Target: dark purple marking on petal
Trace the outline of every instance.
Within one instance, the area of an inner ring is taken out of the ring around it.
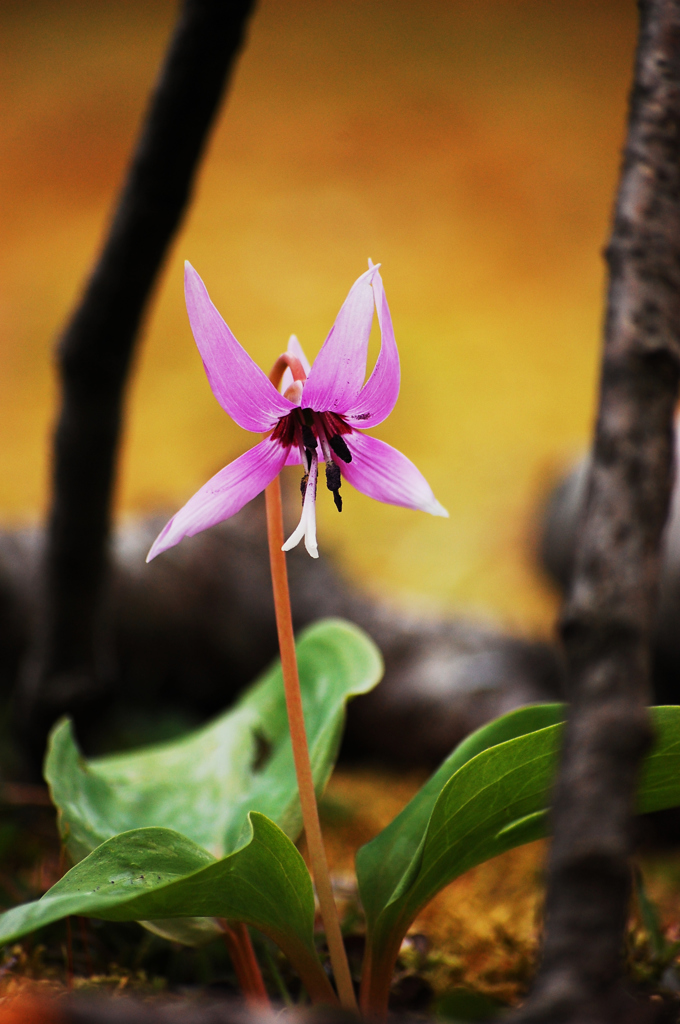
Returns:
[[[325,432],[327,436],[338,434],[347,434],[352,432],[352,428],[342,417],[330,412],[320,414],[324,427]]]
[[[297,435],[299,431],[298,423],[295,412],[281,418],[276,425],[271,435],[271,439],[277,441],[284,447],[299,447]]]

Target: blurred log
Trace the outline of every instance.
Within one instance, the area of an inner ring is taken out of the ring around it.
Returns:
[[[104,247],[58,350],[63,400],[54,438],[52,497],[44,562],[44,595],[31,657],[24,674],[18,705],[26,722],[44,690],[54,687],[75,693],[111,677],[106,579],[111,496],[114,483],[125,385],[138,331],[156,278],[190,197],[193,180],[229,74],[242,43],[253,0],[185,0],[150,104]]]
[[[680,343],[680,0],[642,0],[640,37],[630,107],[628,134],[611,242],[607,251],[610,276],[599,411],[582,520],[577,531],[573,576],[560,623],[567,664],[567,694],[571,702],[561,766],[554,795],[543,957],[533,994],[521,1014],[522,1021],[609,1022],[635,1018],[636,1011],[623,985],[623,940],[629,905],[634,790],[641,760],[652,739],[646,708],[650,689],[650,641],[660,573],[661,538],[671,496],[674,462],[673,416],[678,392]]]
[[[110,602],[112,669],[108,682],[77,691],[54,685],[36,700],[27,737],[36,774],[43,755],[46,731],[59,714],[74,714],[79,736],[91,754],[129,740],[129,725],[137,718],[157,722],[162,718],[192,724],[223,709],[278,654],[262,501],[256,501],[231,521],[188,540],[146,566],[144,558],[164,519],[133,521],[114,535]],[[561,698],[561,667],[556,650],[547,645],[509,636],[492,625],[434,616],[418,617],[375,602],[345,582],[326,558],[312,560],[300,549],[288,555],[295,629],[326,615],[339,615],[355,621],[373,636],[386,658],[386,676],[374,692],[351,703],[344,755],[373,758],[403,765],[437,765],[470,730],[522,703]],[[0,705],[10,690],[30,639],[31,625],[37,614],[37,589],[43,539],[39,531],[0,533]]]

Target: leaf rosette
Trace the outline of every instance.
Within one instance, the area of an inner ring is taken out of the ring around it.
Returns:
[[[65,915],[81,914],[108,920],[138,920],[155,932],[188,944],[200,944],[220,934],[217,918],[243,921],[272,937],[289,956],[313,998],[335,999],[316,954],[313,940],[314,900],[310,875],[295,845],[302,823],[279,661],[275,662],[226,714],[178,740],[127,753],[89,760],[80,755],[69,720],[58,723],[51,736],[44,770],[58,814],[62,838],[77,864],[39,900],[0,915],[0,943],[6,943]],[[375,686],[382,674],[382,659],[375,645],[358,627],[340,620],[323,620],[303,632],[297,645],[300,680],[315,788],[321,796],[333,769],[343,731],[347,701]]]

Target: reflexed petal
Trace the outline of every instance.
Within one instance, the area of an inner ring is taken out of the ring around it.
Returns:
[[[397,400],[400,384],[400,363],[390,313],[386,298],[380,273],[376,270],[373,279],[373,287],[375,302],[381,333],[381,349],[371,376],[362,389],[355,403],[345,412],[345,417],[349,422],[361,427],[372,427],[383,421],[391,412]]]
[[[270,429],[295,406],[280,394],[235,338],[213,304],[200,277],[190,264],[185,263],[185,295],[188,314],[195,340],[203,361],[212,391],[223,409],[244,429],[260,432]]]
[[[310,364],[296,336],[293,333],[290,337],[286,351],[288,355],[293,356],[299,360],[307,376],[310,374]],[[289,386],[293,383],[293,375],[290,369],[286,368],[284,372],[280,389],[281,393],[284,394]]]
[[[260,493],[277,475],[286,461],[287,449],[269,438],[264,440],[228,465],[208,481],[165,526],[152,546],[147,557],[148,562],[164,551],[174,546],[185,537],[194,535],[234,515],[249,501]]]
[[[313,364],[303,391],[302,406],[321,412],[331,411],[341,414],[353,405],[363,385],[366,373],[367,351],[373,316],[374,298],[371,282],[377,268],[372,267],[354,283],[323,346]]]
[[[448,517],[448,513],[436,499],[428,483],[418,469],[403,454],[380,440],[359,432],[354,431],[343,436],[352,454],[352,461],[348,464],[338,461],[343,477],[359,491],[370,497],[383,502],[414,509],[419,509],[436,516]]]

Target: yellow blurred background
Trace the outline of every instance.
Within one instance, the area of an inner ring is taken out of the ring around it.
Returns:
[[[195,200],[163,275],[143,339],[131,388],[118,498],[120,512],[178,508],[206,478],[254,441],[226,418],[209,391],[183,309],[181,261],[191,259],[235,335],[266,370],[295,331],[310,356],[316,354],[352,282],[372,259],[380,261],[402,359],[403,387],[395,413],[373,432],[415,460],[452,516],[449,521],[373,503],[346,486],[342,516],[320,488],[320,541],[357,581],[393,601],[491,615],[522,631],[548,632],[557,599],[535,568],[532,547],[537,505],[556,473],[587,444],[595,398],[604,273],[601,257],[616,182],[636,28],[634,0],[417,0],[262,0],[201,172]],[[36,520],[47,501],[49,438],[56,403],[51,351],[96,252],[176,10],[169,0],[107,0],[0,3],[0,516],[6,525]]]

